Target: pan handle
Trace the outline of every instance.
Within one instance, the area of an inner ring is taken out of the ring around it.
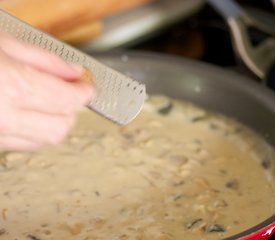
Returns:
[[[230,1],[224,0],[226,1],[216,0],[208,0],[208,4],[209,3],[226,19],[233,18],[242,16],[244,13],[243,9],[234,1]]]
[[[249,27],[253,27],[267,33],[267,35],[270,34],[266,32],[266,28],[262,28],[262,24],[257,24],[256,20],[248,14],[240,7],[236,1],[232,0],[207,0],[207,2],[221,14],[227,23],[229,27],[231,32],[232,40],[236,54],[249,70],[260,79],[266,82],[271,86],[275,85],[275,77],[273,73],[275,72],[275,38],[272,36],[267,37],[266,39],[256,46],[253,45],[248,32]]]

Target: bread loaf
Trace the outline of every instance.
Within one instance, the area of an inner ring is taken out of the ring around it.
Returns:
[[[151,0],[99,0],[48,0],[7,0],[5,1],[0,1],[0,8],[16,16],[32,25],[52,34],[60,34],[61,32],[65,32],[82,24],[88,21],[97,20],[105,16],[110,15],[116,12],[130,8],[144,3]]]
[[[82,43],[84,43],[100,35],[101,32],[103,27],[101,21],[96,21],[92,20],[91,22],[88,22],[81,25],[73,28],[64,32],[56,33],[56,37],[60,39],[61,40],[73,45],[78,45]]]

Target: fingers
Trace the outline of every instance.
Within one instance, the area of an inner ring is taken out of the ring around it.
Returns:
[[[37,143],[37,142],[30,141],[23,138],[8,136],[1,136],[0,139],[0,150],[4,150],[11,151],[9,150],[26,151],[30,151],[38,148],[42,146]]]
[[[0,48],[7,54],[11,57],[20,61],[37,69],[67,80],[75,80],[80,79],[83,73],[83,69],[81,66],[68,64],[60,58],[53,54],[45,50],[38,48],[37,47],[20,42],[13,38],[5,34],[1,33],[0,38]]]
[[[9,144],[12,148],[10,140],[14,139],[18,139],[15,144],[21,144],[25,146],[29,145],[35,147],[42,145],[49,144],[56,144],[61,142],[65,138],[69,131],[72,127],[75,121],[75,115],[58,115],[48,114],[32,111],[18,110],[14,111],[10,110],[7,110],[5,116],[1,117],[1,126],[4,126],[1,128],[0,143],[0,148],[2,147],[1,143],[6,146]]]
[[[40,112],[56,114],[69,114],[77,111],[84,106],[91,102],[94,96],[94,90],[92,86],[87,83],[78,81],[76,82],[69,82],[63,81],[53,76],[43,73],[35,71],[32,69],[25,69],[26,76],[32,76],[33,80],[31,83],[31,88],[24,92],[24,96],[21,91],[22,99],[16,104],[21,108],[31,110],[35,110]]]
[[[0,109],[1,113],[0,120],[0,148],[8,150],[22,150],[26,151],[35,149],[46,144],[56,144],[64,139],[74,123],[77,112],[84,106],[91,102],[95,94],[93,86],[83,81],[73,81],[81,78],[84,71],[82,68],[68,65],[56,56],[34,47],[17,42],[13,39],[0,33]]]
[[[51,144],[57,144],[61,142],[67,135],[69,131],[72,127],[75,121],[75,115],[59,115],[47,114],[38,112],[30,111],[21,110],[15,111],[9,116],[9,124],[10,128],[5,129],[9,135],[17,138],[24,139],[29,142],[34,142],[38,145]]]
[[[5,101],[9,100],[12,105],[18,108],[54,114],[68,114],[73,113],[89,103],[94,98],[94,90],[91,85],[82,81],[76,81],[72,82],[64,81],[57,77],[44,72],[41,72],[28,66],[20,64],[21,63],[0,54],[0,77],[2,80],[2,87],[1,92],[2,96],[6,97]],[[8,79],[8,81],[4,81],[3,79]]]

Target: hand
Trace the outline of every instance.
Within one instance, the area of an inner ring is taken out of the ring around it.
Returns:
[[[79,80],[84,72],[82,67],[68,64],[56,56],[38,48],[20,42],[0,32],[0,149],[7,150],[32,150],[40,147],[46,144],[56,144],[63,140],[73,125],[78,111],[92,100],[94,93],[93,87],[83,81]]]

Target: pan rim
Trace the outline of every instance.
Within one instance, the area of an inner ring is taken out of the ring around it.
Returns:
[[[152,52],[136,50],[116,50],[107,52],[99,53],[88,53],[97,59],[101,61],[105,58],[114,58],[122,61],[126,57],[127,59],[136,58],[151,60],[160,62],[164,62],[169,65],[170,64],[184,65],[186,67],[191,69],[195,69],[197,73],[202,74],[202,72],[209,72],[209,75],[223,75],[222,81],[225,81],[228,86],[232,86],[234,88],[241,89],[243,92],[252,97],[260,103],[267,107],[267,109],[275,115],[275,94],[272,90],[268,88],[262,83],[260,83],[246,76],[228,69],[224,69],[218,66],[208,63],[196,60],[184,58],[184,57],[160,53],[156,53]],[[275,212],[272,216],[256,225],[237,234],[229,237],[223,240],[234,240],[238,238],[246,236],[256,232],[265,227],[275,222]],[[217,81],[217,78],[214,77],[210,80]],[[272,146],[275,148],[275,145]]]
[[[229,80],[227,84],[238,88],[249,94],[254,96],[258,101],[266,105],[271,111],[275,113],[275,92],[267,87],[263,82],[259,82],[239,73],[233,71],[229,69],[224,69],[220,67],[213,64],[197,60],[169,54],[163,53],[158,53],[146,51],[136,50],[112,50],[112,51],[96,53],[87,53],[99,60],[106,57],[115,57],[123,61],[123,57],[132,58],[152,59],[155,61],[164,62],[167,64],[175,64],[180,65],[185,64],[183,65],[191,69],[196,69],[196,72],[202,72],[206,71],[214,76],[213,72],[215,72],[215,75],[222,74],[224,79],[223,81]],[[212,78],[213,82],[218,79]]]

